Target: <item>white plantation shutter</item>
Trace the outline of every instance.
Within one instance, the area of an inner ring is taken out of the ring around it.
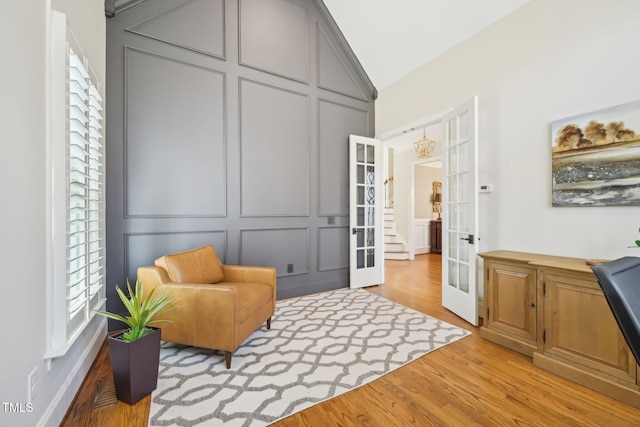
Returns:
[[[105,300],[105,214],[103,108],[103,100],[96,85],[97,80],[67,27],[64,15],[54,11],[52,19],[51,138],[51,230],[52,240],[49,255],[51,262],[51,278],[48,306],[50,319],[49,334],[50,338],[46,358],[51,359],[64,355],[95,314],[94,310],[102,308]]]
[[[67,248],[68,271],[67,286],[68,335],[71,335],[91,317],[101,302],[99,296],[104,283],[104,220],[102,215],[104,199],[102,124],[102,100],[90,77],[84,64],[72,48],[68,48],[69,66],[69,107],[68,175]]]

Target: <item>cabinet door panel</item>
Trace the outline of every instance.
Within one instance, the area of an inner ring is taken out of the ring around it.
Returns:
[[[487,327],[498,330],[517,336],[534,343],[536,338],[536,311],[535,307],[536,295],[536,270],[530,267],[490,262],[489,267],[489,289],[490,297]]]
[[[611,375],[622,380],[632,383],[636,383],[636,365],[635,360],[623,337],[598,284],[595,280],[588,280],[551,273],[543,273],[545,283],[544,310],[545,340],[543,346],[545,354],[560,357],[569,362]]]

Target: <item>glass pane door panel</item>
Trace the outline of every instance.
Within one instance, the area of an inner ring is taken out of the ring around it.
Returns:
[[[460,247],[459,245],[458,259],[462,262],[468,263],[469,261],[469,246],[464,240],[460,240],[460,238],[459,237]]]
[[[469,148],[469,144],[467,140],[457,146],[457,155],[458,167],[457,172],[468,172],[468,164]]]
[[[460,263],[459,266],[459,278],[458,289],[463,292],[468,293],[469,291],[469,284],[468,280],[469,274],[469,266],[465,264]]]
[[[370,247],[375,245],[375,231],[373,228],[369,228],[368,230],[367,228],[367,246],[369,246]]]
[[[469,177],[467,173],[463,173],[456,176],[457,179],[455,180],[457,193],[458,195],[456,200],[460,202],[467,202],[469,199],[469,195],[467,194],[468,188],[468,181]]]
[[[374,226],[375,224],[375,208],[367,208],[367,226]]]
[[[363,165],[357,165],[357,184],[364,184],[365,182],[365,169]]]
[[[373,249],[367,249],[367,267],[371,267],[375,266],[375,250]]]
[[[449,218],[448,226],[452,229],[456,229],[457,228],[458,220],[458,205],[454,204],[450,204],[448,212]]]
[[[448,149],[448,172],[452,174],[457,172],[457,149],[456,147],[452,147]]]
[[[458,195],[458,180],[456,175],[451,175],[453,176],[449,176],[447,184],[448,188],[446,189],[447,197],[448,202],[452,203],[457,201]]]
[[[448,140],[451,146],[455,145],[457,141],[457,120],[458,119],[454,118],[448,122],[447,132],[448,130]]]
[[[366,184],[373,185],[375,184],[375,175],[374,171],[375,171],[373,166],[367,166],[367,180]]]
[[[469,136],[469,120],[470,116],[468,111],[466,111],[459,116],[458,115],[459,132],[461,141],[464,141],[468,140]]]
[[[457,249],[458,251],[458,246],[457,233],[453,232],[449,232],[448,234],[449,242],[449,258],[453,259],[457,259],[458,258]]]
[[[363,186],[359,186],[356,191],[357,191],[357,199],[356,203],[359,205],[364,205],[365,201],[365,189]]]
[[[375,164],[375,147],[372,145],[368,145],[367,148],[367,163],[374,164]]]
[[[357,267],[358,269],[365,268],[365,261],[364,250],[357,250]]]
[[[448,265],[448,270],[449,286],[456,287],[457,289],[458,277],[458,269],[457,262],[449,260]]]
[[[375,205],[375,187],[371,186],[368,186],[367,189],[367,195],[366,204],[369,205]]]
[[[357,226],[359,226],[360,227],[365,225],[364,222],[364,208],[362,207],[358,207],[357,210]]]
[[[468,216],[469,206],[468,204],[461,204],[457,206],[457,207],[459,230],[459,231],[466,232],[470,231],[469,230]]]
[[[356,151],[356,158],[357,162],[362,163],[366,162],[365,161],[365,145],[363,144],[357,144]]]

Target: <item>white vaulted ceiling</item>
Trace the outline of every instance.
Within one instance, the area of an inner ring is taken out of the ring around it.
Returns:
[[[525,4],[528,0],[323,0],[357,57],[378,91],[401,78]]]

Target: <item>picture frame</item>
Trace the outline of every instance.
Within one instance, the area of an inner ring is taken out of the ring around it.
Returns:
[[[558,120],[551,122],[552,162],[552,207],[578,206],[640,206],[640,100],[630,103],[616,106]]]

